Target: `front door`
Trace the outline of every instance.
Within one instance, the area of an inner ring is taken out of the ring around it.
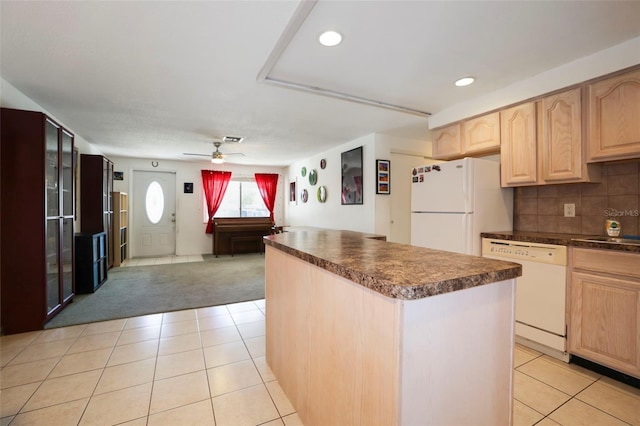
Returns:
[[[131,198],[133,219],[132,236],[134,243],[132,247],[132,257],[150,257],[175,255],[176,191],[176,181],[175,172],[134,171],[133,193]]]

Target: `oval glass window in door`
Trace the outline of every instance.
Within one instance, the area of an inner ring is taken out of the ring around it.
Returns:
[[[156,181],[152,181],[149,185],[146,192],[145,201],[145,209],[148,220],[153,224],[157,224],[161,220],[164,209],[164,194],[161,185]]]

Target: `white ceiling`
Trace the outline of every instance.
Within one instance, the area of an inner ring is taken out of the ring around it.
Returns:
[[[0,1],[1,35],[1,76],[107,155],[195,161],[182,152],[211,153],[213,140],[225,135],[244,136],[243,144],[222,146],[221,151],[245,152],[245,157],[231,157],[229,162],[260,165],[284,165],[373,132],[395,133],[412,138],[424,137],[428,127],[425,117],[286,88],[258,81],[257,77],[283,34],[284,50],[268,70],[268,77],[423,111],[434,113],[640,36],[640,1],[345,1],[320,0],[302,20],[285,31],[292,18],[299,17],[299,1],[259,1],[79,2],[55,1],[38,2]],[[326,28],[338,29],[344,36],[344,42],[335,48],[320,47],[316,37]],[[477,77],[477,83],[464,89],[453,87],[454,80],[467,74]]]

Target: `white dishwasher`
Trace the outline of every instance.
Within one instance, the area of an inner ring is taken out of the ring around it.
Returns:
[[[566,318],[565,314],[566,292],[567,247],[565,246],[483,238],[482,257],[516,262],[522,265],[522,276],[516,279],[515,338],[517,342],[564,361],[569,362],[569,355],[566,350]]]

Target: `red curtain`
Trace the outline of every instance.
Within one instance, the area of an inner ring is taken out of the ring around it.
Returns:
[[[263,174],[255,173],[255,180],[263,200],[266,206],[270,213],[270,218],[273,225],[274,223],[274,212],[276,192],[277,187],[278,175],[276,174]]]
[[[232,174],[231,172],[221,171],[201,170],[202,179],[208,213],[208,220],[206,229],[206,233],[212,233],[213,227],[212,220],[222,201]]]

